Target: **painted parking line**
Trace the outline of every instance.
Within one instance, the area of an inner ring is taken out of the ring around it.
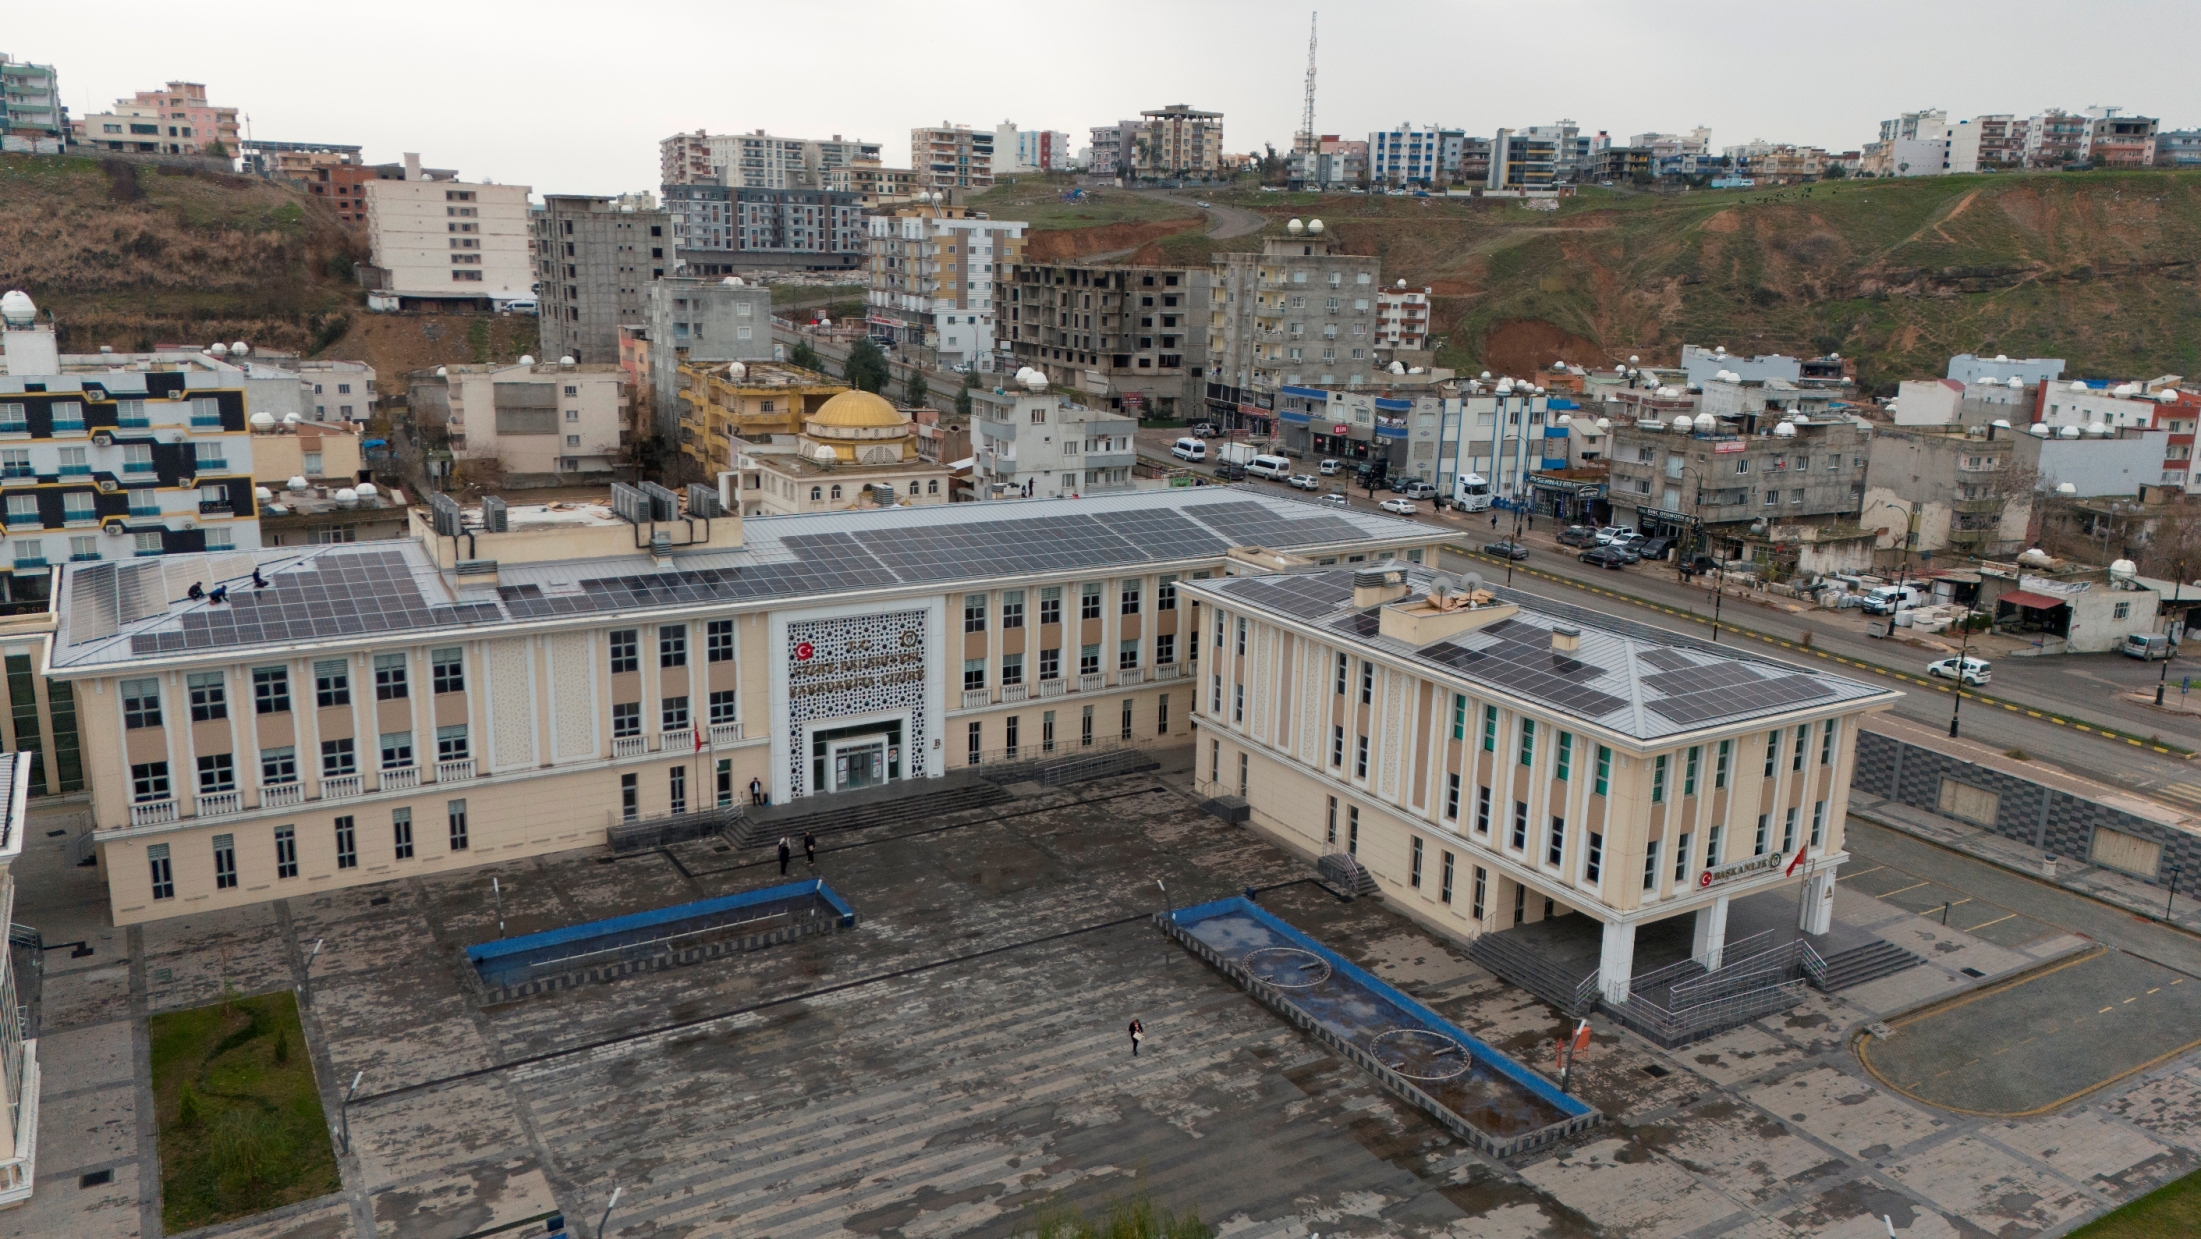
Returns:
[[[1961,691],[1963,699],[1989,706],[1998,706],[2104,739],[2180,758],[2195,757],[2194,750],[2146,739],[2108,727],[2078,722],[1977,692]],[[1719,627],[1748,638],[1793,651],[1806,649],[1822,658],[1943,693],[1959,690],[1867,661],[1828,653],[1721,619]],[[1708,616],[1605,588],[1543,570],[1515,566],[1513,571],[1696,623],[1712,623]],[[1455,555],[1506,567],[1506,562],[1462,546],[1448,545],[1442,549]]]
[[[1978,930],[2016,918],[2017,913],[2011,913],[2004,916],[1972,926],[1966,927],[1966,932],[1975,934]]]

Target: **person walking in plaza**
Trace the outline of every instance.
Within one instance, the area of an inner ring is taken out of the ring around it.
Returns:
[[[752,805],[762,805],[763,799],[761,779],[752,777],[749,787]]]
[[[803,850],[808,864],[811,868],[815,868],[817,851],[814,834],[806,830],[802,842]]]
[[[777,850],[781,876],[787,876],[789,869],[792,851],[790,840],[783,835],[778,842]]]
[[[1135,1017],[1130,1022],[1128,1030],[1131,1043],[1133,1056],[1137,1058],[1143,1037],[1143,1023]]]

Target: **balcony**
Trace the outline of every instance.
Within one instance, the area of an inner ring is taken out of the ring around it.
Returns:
[[[1157,665],[1153,670],[1153,679],[1157,681],[1168,680],[1179,678],[1184,672],[1183,664],[1169,663]]]
[[[691,726],[666,730],[661,733],[659,741],[659,752],[679,752],[692,751],[696,746],[695,729]]]
[[[155,473],[155,464],[149,460],[129,460],[124,463],[124,473],[129,474],[144,474],[149,475]]]
[[[42,527],[42,517],[35,511],[26,513],[10,511],[5,515],[5,527],[10,529],[31,528],[37,528]]]
[[[209,457],[201,456],[195,460],[195,469],[197,473],[204,474],[226,471],[229,467],[226,457]]]
[[[259,802],[261,809],[277,809],[297,806],[304,801],[304,785],[295,781],[287,783],[264,785],[260,788]]]
[[[400,766],[383,768],[380,773],[380,790],[389,791],[410,790],[419,786],[420,780],[420,768],[416,765]]]
[[[42,556],[19,556],[12,561],[13,571],[21,572],[42,570],[48,566],[48,561]]]
[[[1044,698],[1062,697],[1067,692],[1067,683],[1059,677],[1044,679],[1039,683],[1039,697]]]
[[[1141,668],[1133,667],[1121,669],[1118,674],[1118,683],[1123,686],[1129,686],[1143,683],[1146,677],[1145,670]]]
[[[617,759],[644,756],[647,752],[647,741],[645,736],[634,735],[632,736],[616,736],[613,740],[613,757]]]
[[[740,742],[743,738],[743,724],[738,721],[724,723],[712,724],[709,729],[709,742],[712,746],[731,745]]]
[[[173,797],[134,803],[130,809],[130,825],[137,827],[175,823],[179,817],[178,803]]]
[[[1001,690],[1001,700],[1003,704],[1012,704],[1024,702],[1030,698],[1030,686],[1020,683],[1013,685],[1004,685]]]
[[[990,691],[983,689],[963,690],[961,701],[963,708],[967,709],[983,707],[991,703]]]
[[[470,780],[475,777],[475,762],[473,758],[468,757],[441,761],[436,764],[436,782],[446,783]]]
[[[1083,692],[1097,691],[1105,686],[1105,676],[1100,673],[1091,673],[1089,674],[1081,674],[1078,679],[1078,691]]]
[[[235,790],[203,794],[195,796],[195,813],[200,818],[229,815],[240,812],[243,807],[241,793]]]
[[[363,775],[354,773],[345,775],[325,776],[321,782],[321,798],[325,800],[355,798],[364,793]]]
[[[117,428],[126,429],[149,429],[152,423],[149,417],[141,412],[135,415],[118,415]],[[0,426],[0,430],[4,430],[5,426]]]

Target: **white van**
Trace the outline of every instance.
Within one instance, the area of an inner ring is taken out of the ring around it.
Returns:
[[[1189,462],[1204,462],[1207,455],[1207,445],[1200,438],[1186,437],[1176,440],[1171,450],[1172,457]]]
[[[1294,466],[1290,458],[1274,455],[1256,455],[1247,463],[1246,470],[1249,475],[1277,480],[1286,478],[1292,474]]]
[[[1865,594],[1861,608],[1868,614],[1879,615],[1891,615],[1901,610],[1913,609],[1923,604],[1924,596],[1918,588],[1907,585],[1884,585],[1873,589]]]

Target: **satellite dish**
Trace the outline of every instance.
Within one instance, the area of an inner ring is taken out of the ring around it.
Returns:
[[[1773,434],[1777,437],[1789,438],[1795,437],[1798,432],[1795,423],[1788,421],[1782,421],[1774,429]]]
[[[254,492],[255,498],[262,501],[272,499],[272,492],[268,487],[262,486],[256,486]]]
[[[2024,386],[2023,380],[2019,377],[2013,375],[2007,382],[2007,386],[2013,390],[2022,390]]]
[[[1479,572],[1468,572],[1462,576],[1462,584],[1464,591],[1471,595],[1484,589],[1484,580]]]
[[[1396,281],[1395,287],[1398,289],[1405,289],[1407,286],[1405,279],[1401,278]]]
[[[1697,429],[1704,431],[1710,431],[1716,429],[1717,421],[1713,414],[1706,412],[1696,416],[1694,423]]]

